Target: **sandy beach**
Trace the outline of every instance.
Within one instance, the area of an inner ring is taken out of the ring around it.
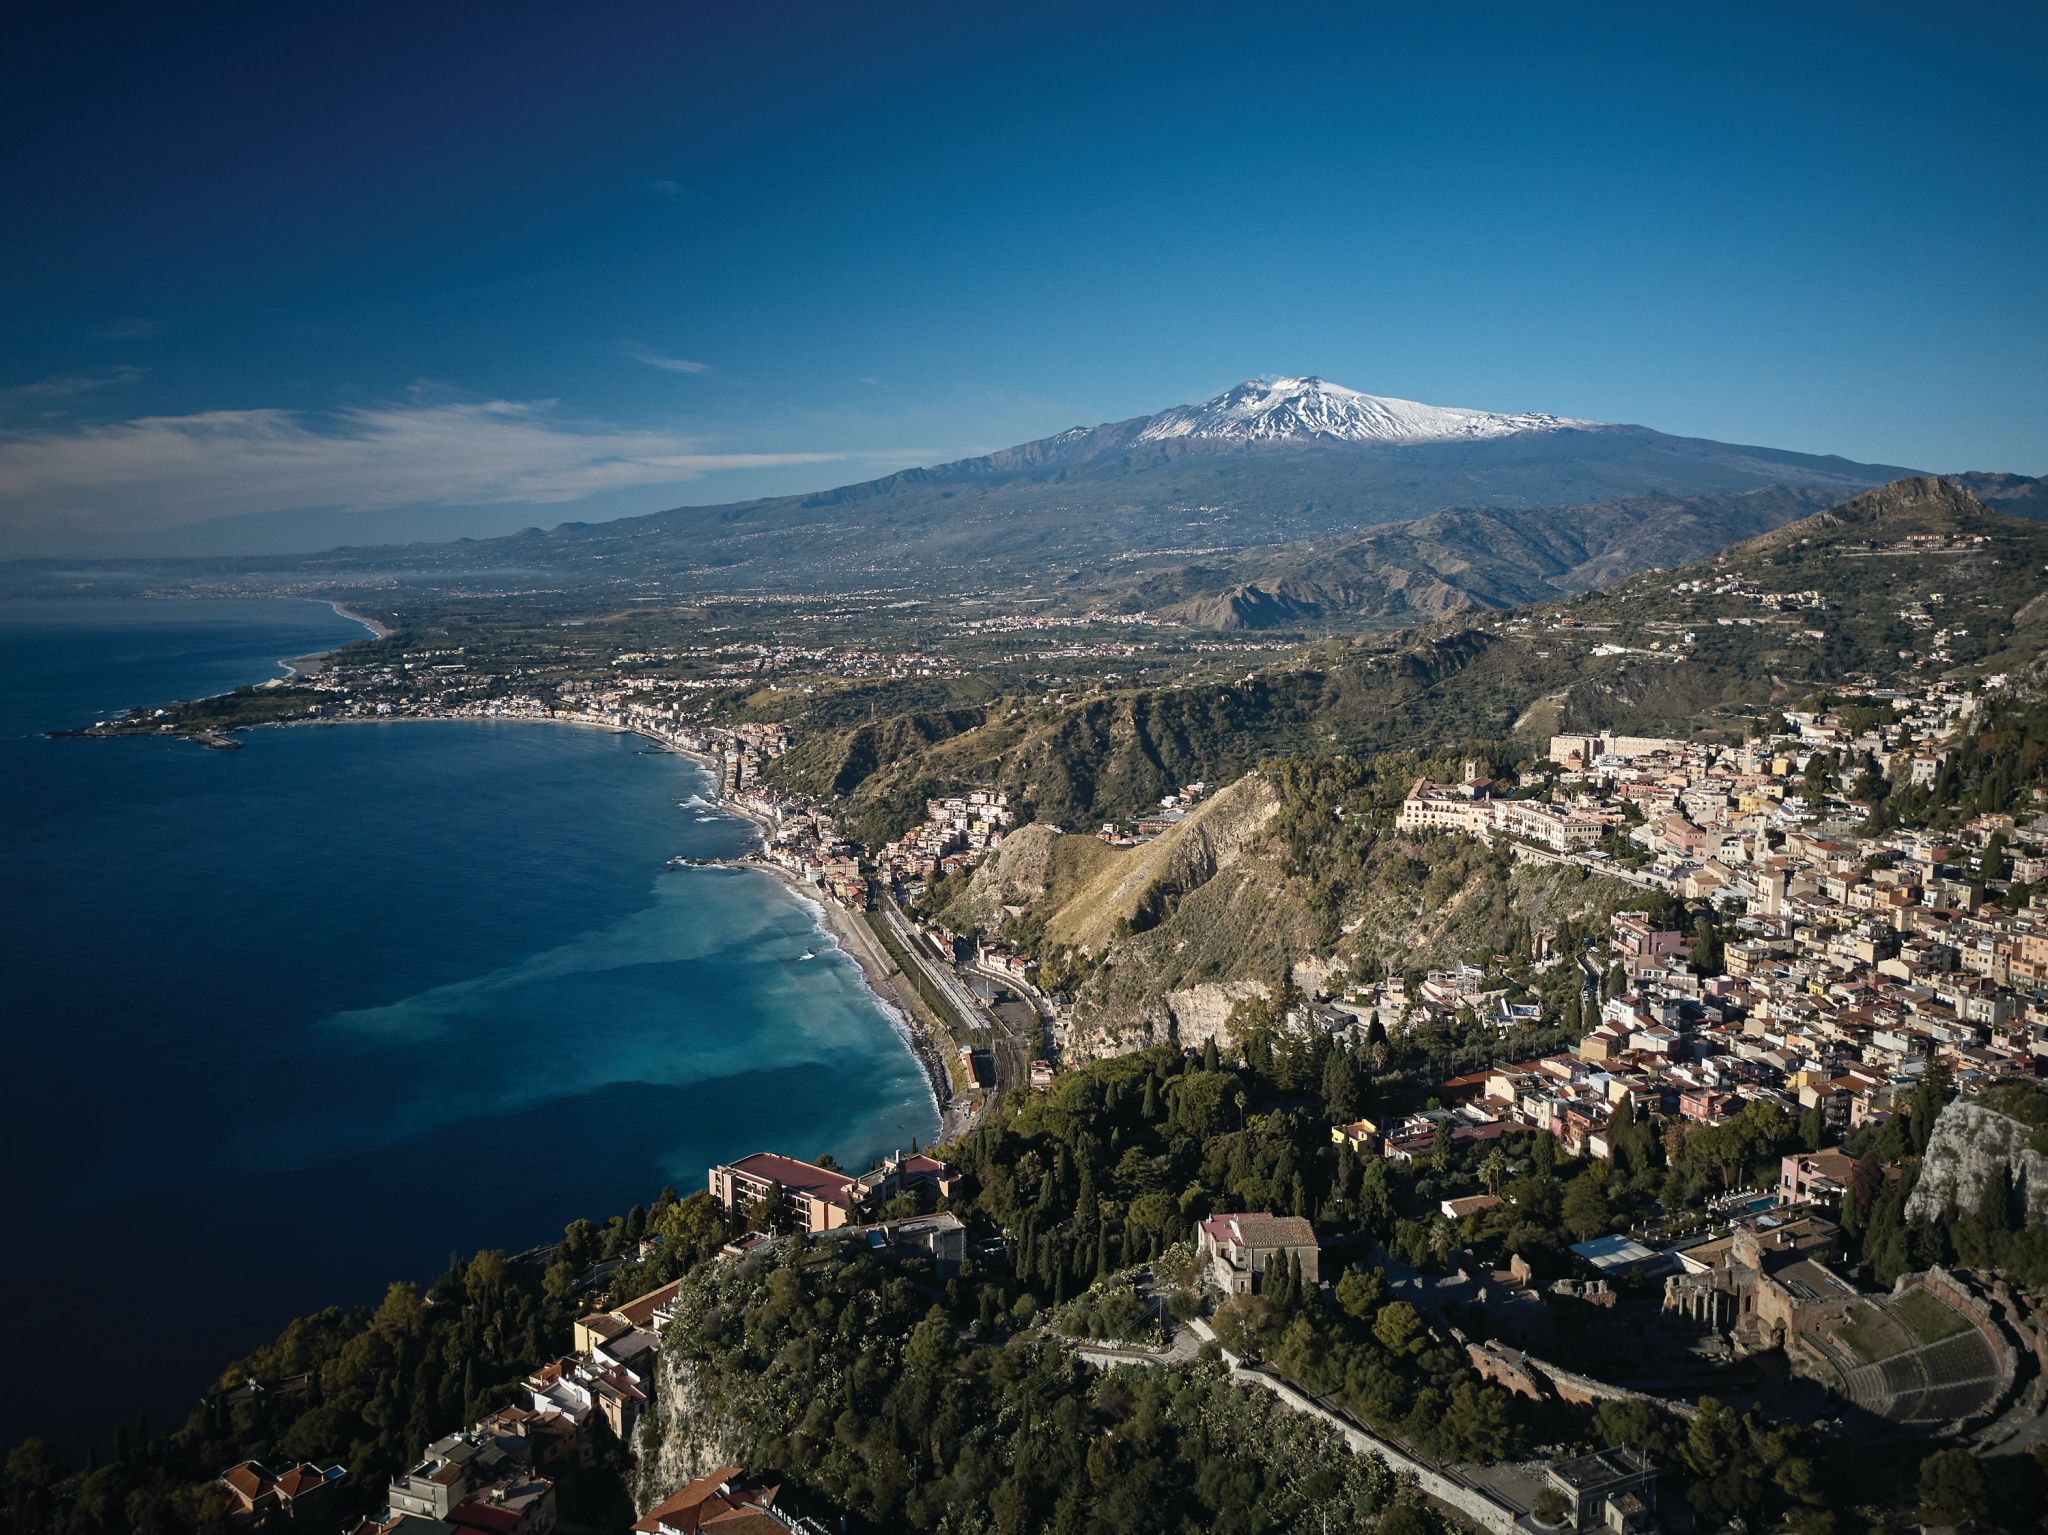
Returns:
[[[389,627],[354,610],[335,600],[328,599],[328,605],[338,616],[362,625],[370,631],[373,638],[381,640],[390,636],[393,630]]]
[[[314,677],[323,672],[333,656],[347,646],[337,646],[331,649],[302,656],[285,658],[278,663],[292,676],[302,678]],[[384,639],[393,632],[389,627],[349,608],[337,600],[326,599],[326,605],[338,616],[363,626],[373,639]]]

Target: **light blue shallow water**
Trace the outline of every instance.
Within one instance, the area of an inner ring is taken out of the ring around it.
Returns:
[[[152,700],[196,695],[274,674],[273,660],[356,639],[358,627],[310,602],[0,602],[0,897],[7,953],[0,1211],[16,1254],[0,1271],[0,1341],[44,1351],[59,1337],[71,1366],[0,1406],[0,1443],[30,1431],[98,1432],[109,1414],[104,1382],[122,1379],[117,1415],[179,1416],[217,1367],[302,1310],[374,1298],[391,1277],[431,1278],[454,1252],[543,1241],[574,1216],[605,1217],[672,1185],[698,1188],[708,1163],[768,1146],[856,1165],[936,1128],[929,1091],[892,1025],[805,905],[763,875],[661,869],[670,855],[725,856],[751,844],[751,827],[704,804],[710,784],[696,766],[627,735],[524,723],[409,723],[259,730],[235,753],[177,742],[49,740],[35,734]]]

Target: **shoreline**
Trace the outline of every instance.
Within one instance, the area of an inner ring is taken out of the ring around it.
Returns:
[[[954,1091],[946,1056],[952,1041],[935,1038],[921,1022],[896,972],[857,913],[761,854],[774,830],[768,818],[732,799],[725,790],[722,760],[677,744],[645,728],[571,716],[528,718],[529,723],[581,725],[636,736],[698,765],[712,777],[712,806],[751,823],[761,835],[761,847],[727,866],[753,870],[773,877],[793,898],[813,909],[821,929],[848,958],[852,959],[877,1007],[891,1022],[925,1078],[940,1123],[934,1145],[950,1141],[970,1128],[965,1104]]]
[[[499,723],[568,726],[638,737],[667,753],[683,757],[711,775],[711,807],[748,822],[761,836],[760,846],[724,866],[771,875],[794,898],[813,909],[821,930],[855,965],[873,1002],[923,1074],[940,1126],[933,1145],[951,1141],[971,1127],[965,1100],[954,1091],[947,1060],[952,1040],[935,1038],[920,1020],[894,968],[857,913],[761,854],[773,829],[767,818],[731,799],[725,792],[721,760],[676,744],[643,727],[576,715],[492,716],[418,713],[400,716],[275,721],[238,727],[232,734],[252,730],[411,723]]]
[[[934,1037],[921,1021],[895,969],[855,912],[760,854],[776,830],[769,818],[733,800],[725,789],[723,760],[681,745],[642,726],[576,715],[479,715],[416,713],[407,715],[269,721],[218,731],[184,733],[184,738],[215,749],[239,745],[232,737],[249,730],[334,725],[384,725],[408,722],[524,723],[593,728],[644,739],[661,751],[686,758],[711,777],[710,807],[749,822],[761,838],[755,851],[732,865],[774,875],[794,898],[813,907],[820,928],[856,966],[872,1001],[921,1071],[940,1124],[935,1145],[955,1138],[969,1127],[965,1099],[954,1091],[948,1060],[953,1041]],[[329,658],[348,647],[344,643],[326,651],[278,660],[289,678],[317,677]],[[335,614],[363,626],[374,640],[388,637],[393,630],[332,598],[321,599]],[[81,729],[80,735],[124,734]]]
[[[369,630],[372,638],[380,640],[390,637],[394,630],[378,621],[367,617],[348,607],[338,600],[332,599],[314,599],[325,601],[336,615],[361,625]]]
[[[346,642],[323,651],[279,659],[278,663],[289,679],[309,678],[321,675],[332,657],[351,644],[363,642],[359,640]],[[314,598],[309,600],[324,602],[337,616],[362,626],[373,641],[387,638],[394,632],[390,627],[350,609],[338,600]]]
[[[726,866],[768,874],[784,885],[794,898],[814,909],[821,929],[859,969],[869,990],[899,1024],[899,1031],[924,1074],[941,1124],[934,1145],[953,1141],[971,1127],[971,1113],[961,1096],[954,1091],[944,1055],[952,1042],[938,1040],[920,1023],[898,969],[888,960],[858,914],[772,861],[751,857]]]

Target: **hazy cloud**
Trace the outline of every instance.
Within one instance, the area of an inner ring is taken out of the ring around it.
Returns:
[[[686,435],[561,417],[550,402],[493,401],[369,406],[319,416],[274,409],[224,411],[0,432],[0,530],[24,530],[62,524],[98,534],[160,528],[211,518],[316,507],[361,510],[419,505],[557,504],[616,489],[677,483],[718,471],[830,462],[850,455],[826,452],[710,453]]]
[[[132,384],[146,375],[145,368],[126,365],[87,373],[54,375],[28,383],[0,388],[0,402],[41,403],[74,397],[102,389]]]
[[[126,341],[147,339],[160,333],[162,326],[160,322],[142,317],[124,317],[109,322],[101,327],[96,333],[99,339],[111,341]]]
[[[709,365],[703,362],[663,354],[638,344],[629,344],[625,349],[627,356],[650,367],[666,371],[690,374],[701,374],[709,371]]]

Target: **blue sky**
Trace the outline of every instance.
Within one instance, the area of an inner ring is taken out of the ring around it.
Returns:
[[[1355,388],[1446,404],[1536,410],[1937,469],[2048,470],[2048,115],[2036,68],[2048,35],[2041,8],[1675,7],[815,6],[352,5],[29,7],[0,64],[0,175],[11,227],[0,261],[0,554],[299,547],[492,531],[832,485],[1204,397],[1259,372],[1317,373]]]

